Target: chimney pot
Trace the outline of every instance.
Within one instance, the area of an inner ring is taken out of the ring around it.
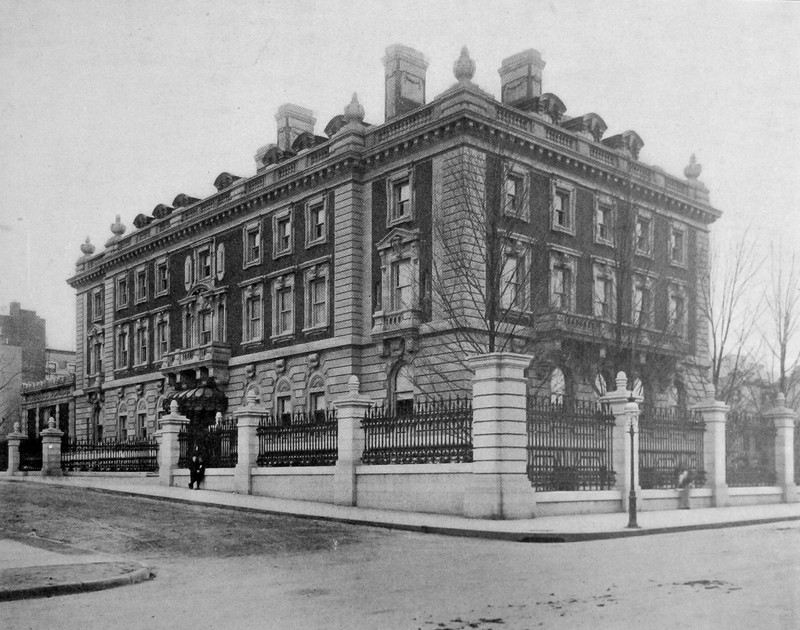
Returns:
[[[501,78],[501,100],[503,104],[515,107],[523,106],[542,94],[542,73],[545,66],[545,62],[538,51],[534,49],[528,49],[504,59],[498,72]]]
[[[385,68],[385,116],[386,120],[405,114],[425,104],[426,71],[428,66],[428,61],[422,53],[410,47],[400,44],[395,44],[387,47],[383,61]]]

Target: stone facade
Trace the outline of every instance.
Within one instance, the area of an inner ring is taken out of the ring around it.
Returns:
[[[654,389],[651,399],[680,397],[669,391],[678,383],[685,403],[705,398],[707,349],[696,289],[706,280],[709,225],[721,215],[710,204],[696,164],[682,180],[638,161],[642,139],[632,130],[604,140],[605,123],[595,113],[570,118],[558,96],[542,90],[543,61],[537,51],[526,51],[502,62],[503,101],[499,102],[471,82],[475,66],[465,50],[455,64],[456,84],[426,103],[424,55],[404,46],[392,46],[386,54],[386,123],[368,126],[356,97],[325,128],[326,137],[315,135],[312,111],[286,104],[278,112],[278,138],[256,151],[256,174],[245,178],[223,172],[214,182],[217,192],[202,200],[179,194],[170,206],[159,204],[150,216],[139,214],[129,235],[118,217],[104,251],[84,242],[71,284],[77,291],[76,435],[82,437],[152,434],[172,398],[192,422],[210,422],[218,410],[230,414],[243,408],[250,393],[268,410],[310,410],[347,394],[349,377],[358,376],[361,394],[376,403],[471,392],[470,356],[494,350],[532,354],[538,363],[528,374],[529,385],[551,393],[589,396],[596,392],[597,374],[617,373],[610,359],[614,325],[638,337],[627,360],[638,366],[668,365],[669,370],[644,386]],[[617,318],[596,315],[599,264],[619,273],[627,263],[632,275],[620,289],[624,307]],[[645,249],[622,262],[611,232],[624,216],[637,217],[637,246]],[[496,332],[487,332],[486,313],[492,298],[505,310]],[[477,213],[483,213],[492,231],[466,233]],[[486,289],[496,278],[516,284],[512,295]],[[635,294],[648,304],[639,327],[634,320]],[[564,377],[554,385],[554,367]]]

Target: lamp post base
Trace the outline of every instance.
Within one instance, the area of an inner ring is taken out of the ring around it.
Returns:
[[[629,528],[640,528],[637,521],[637,498],[635,492],[631,491],[629,498],[629,521],[626,527]]]

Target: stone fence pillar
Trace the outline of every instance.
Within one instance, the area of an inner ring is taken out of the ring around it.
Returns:
[[[334,503],[338,505],[353,506],[357,504],[357,489],[356,468],[361,462],[364,446],[364,434],[361,425],[361,421],[373,403],[370,399],[360,394],[360,381],[355,375],[351,375],[348,384],[348,392],[344,398],[334,402],[337,412],[338,434],[338,455],[334,473]]]
[[[464,512],[466,516],[480,518],[526,519],[535,516],[536,495],[527,476],[527,381],[525,372],[531,362],[531,356],[508,353],[493,353],[469,359],[469,365],[474,371],[473,388],[473,473],[465,493]]]
[[[23,434],[20,430],[20,423],[16,422],[14,425],[14,431],[7,435],[8,443],[8,462],[7,475],[18,475],[19,473],[20,458],[19,449],[22,440],[27,439],[27,435]]]
[[[241,494],[252,494],[252,469],[256,464],[259,448],[259,442],[257,432],[260,421],[266,412],[264,408],[259,404],[255,393],[250,391],[246,399],[246,406],[236,412],[238,449],[237,462],[234,473],[234,491]]]
[[[711,503],[713,507],[722,507],[728,505],[729,501],[728,487],[726,481],[726,415],[730,408],[726,404],[712,399],[692,406],[692,410],[700,413],[705,423],[704,450],[704,466],[706,473],[706,484],[712,491]]]
[[[48,428],[41,431],[42,443],[42,476],[61,476],[62,472],[61,465],[61,441],[64,433],[56,428],[56,421],[54,417],[49,418]]]
[[[181,428],[189,422],[188,418],[178,413],[178,405],[174,399],[170,404],[170,413],[161,418],[161,430],[157,433],[160,437],[159,452],[159,485],[172,486],[174,473],[177,467],[180,453],[180,448],[178,438]]]
[[[622,511],[627,511],[629,506],[629,498],[631,487],[631,437],[629,432],[632,422],[634,427],[633,466],[636,473],[636,493],[640,493],[639,464],[639,426],[638,421],[640,400],[632,403],[635,407],[628,405],[632,394],[627,388],[627,375],[623,372],[619,372],[616,377],[616,390],[601,396],[601,402],[608,404],[615,419],[613,438],[613,468],[616,474],[616,482],[615,487],[621,494],[621,502]]]
[[[768,418],[772,418],[776,427],[775,448],[776,484],[783,489],[783,502],[796,502],[798,498],[794,475],[794,440],[795,422],[798,416],[792,409],[786,407],[784,394],[779,393],[774,407],[763,415]]]

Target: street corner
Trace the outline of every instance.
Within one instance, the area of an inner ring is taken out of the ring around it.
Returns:
[[[103,590],[142,582],[155,577],[151,569],[139,563],[127,561],[112,561],[8,568],[0,570],[0,601],[7,601],[45,597]]]

